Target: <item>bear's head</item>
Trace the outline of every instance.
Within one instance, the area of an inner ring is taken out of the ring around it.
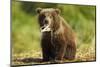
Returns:
[[[60,20],[60,19],[59,15],[60,11],[59,9],[49,8],[44,9],[42,8],[37,8],[36,11],[38,14],[38,19],[40,27],[42,32],[54,30],[57,28],[58,28],[60,23],[59,24]]]

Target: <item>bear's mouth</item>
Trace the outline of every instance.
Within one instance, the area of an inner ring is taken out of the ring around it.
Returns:
[[[51,31],[51,27],[50,29],[48,24],[47,26],[43,26],[40,28],[41,32],[50,32]]]

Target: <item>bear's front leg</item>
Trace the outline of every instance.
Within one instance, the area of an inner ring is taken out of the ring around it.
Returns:
[[[43,38],[42,41],[42,45],[41,43],[42,47],[42,51],[43,61],[49,61],[49,53],[48,55],[49,52],[47,46],[47,44]]]
[[[62,61],[65,54],[66,49],[66,45],[60,45],[56,52],[56,60],[58,61]]]
[[[42,32],[42,34],[41,45],[42,49],[43,61],[49,61],[50,57],[49,59],[50,55],[50,49],[51,51],[50,45],[50,41],[51,43],[50,38],[50,32]]]

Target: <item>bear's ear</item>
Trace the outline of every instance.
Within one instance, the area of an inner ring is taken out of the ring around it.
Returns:
[[[55,9],[56,13],[59,14],[60,14],[60,10],[59,9]]]
[[[40,13],[42,9],[43,8],[37,8],[36,11],[38,13]]]

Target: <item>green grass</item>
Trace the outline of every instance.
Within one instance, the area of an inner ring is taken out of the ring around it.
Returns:
[[[38,3],[22,2],[17,2],[13,1],[12,4],[12,64],[15,65],[20,65],[25,64],[23,65],[30,64],[40,64],[51,63],[49,62],[35,62],[37,61],[33,59],[36,58],[41,59],[42,57],[42,55],[40,43],[40,37],[41,33],[40,32],[38,23],[37,19],[37,15],[35,11],[36,8],[39,7],[59,8],[61,11],[61,15],[68,23],[72,27],[76,34],[77,40],[77,50],[76,59],[72,61],[64,60],[64,62],[68,62],[83,61],[91,61],[95,60],[95,28],[95,22],[96,24],[95,18],[96,18],[95,14],[96,10],[94,9],[97,7],[93,6],[89,6],[75,5],[56,4],[52,4]]]
[[[12,58],[13,62],[12,64],[15,65],[20,65],[33,64],[47,64],[52,62],[39,62],[41,61],[37,62],[33,60],[36,58],[37,60],[40,59],[42,59],[42,54],[41,49],[39,50],[32,50],[25,52],[17,54],[13,54]],[[68,60],[63,60],[63,63],[67,62],[65,63],[70,62],[77,62],[90,61],[95,61],[95,57],[96,59],[95,54],[95,46],[93,43],[92,46],[88,44],[81,44],[83,45],[78,48],[77,49],[76,58],[75,59],[70,61]],[[84,51],[83,52],[83,50],[84,50]],[[38,58],[39,59],[37,59],[37,58]]]

